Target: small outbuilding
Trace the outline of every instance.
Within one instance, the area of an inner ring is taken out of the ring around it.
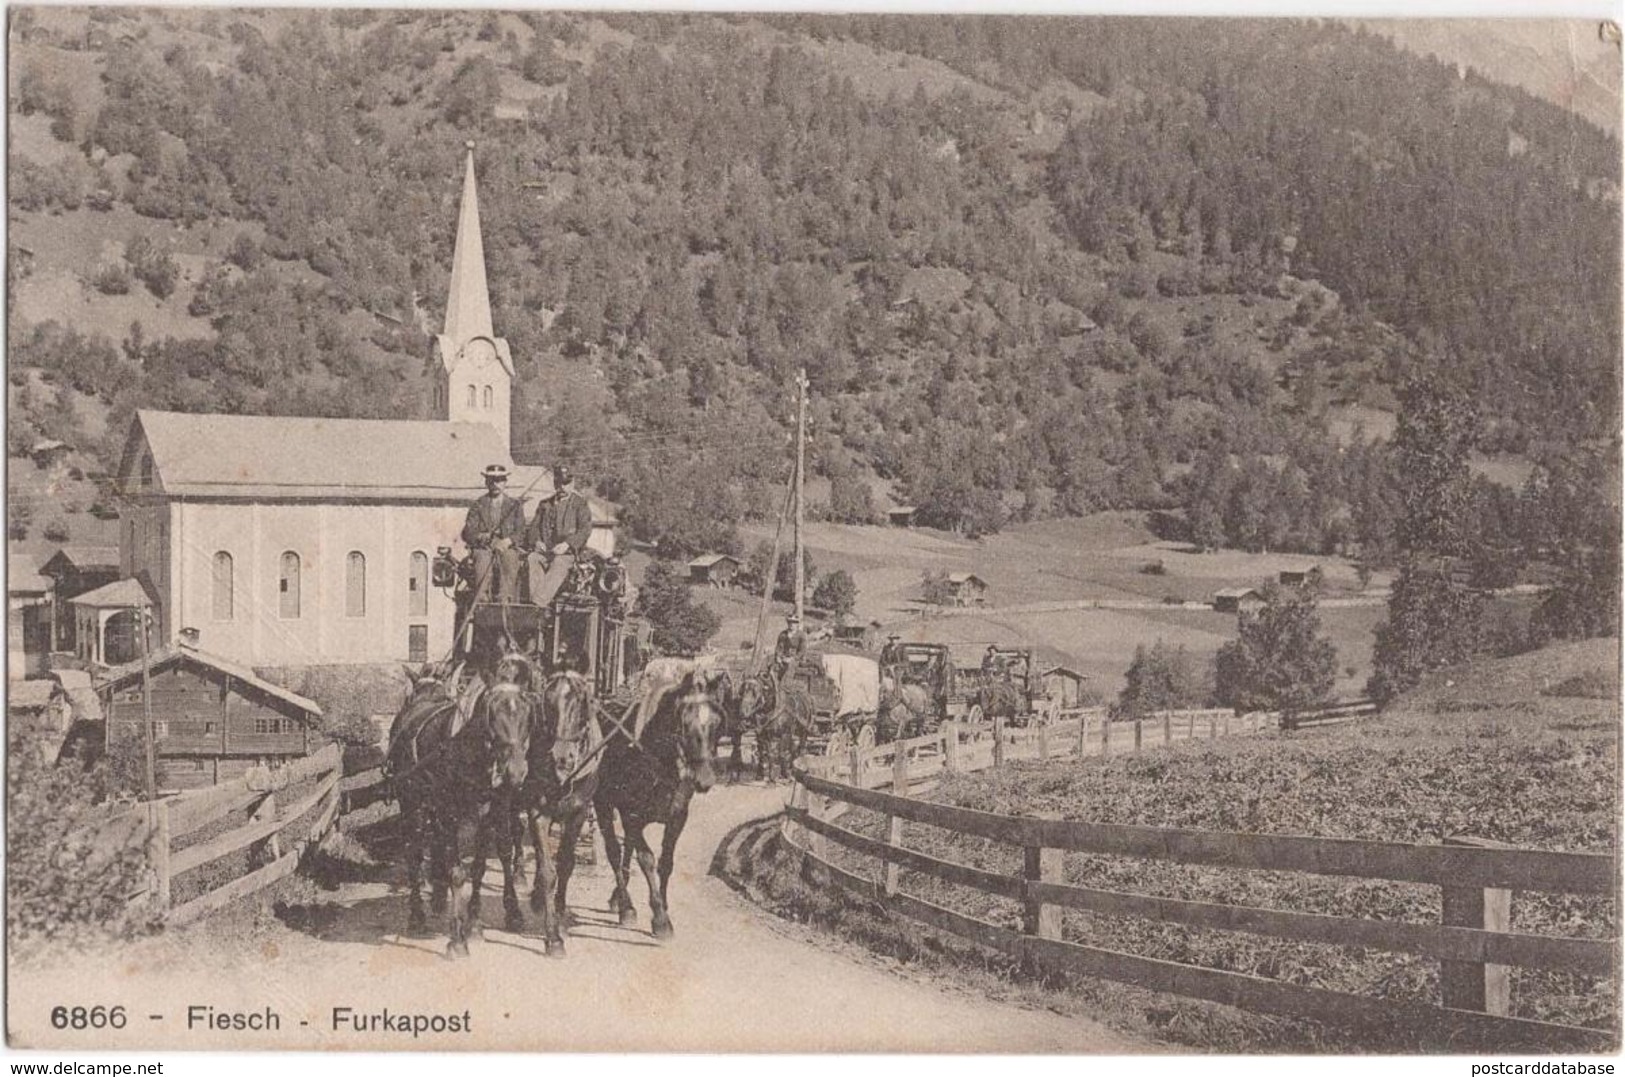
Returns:
[[[1083,685],[1090,679],[1088,675],[1064,665],[1055,665],[1044,670],[1040,676],[1043,693],[1048,698],[1059,701],[1062,708],[1073,708],[1081,705]]]
[[[44,673],[47,667],[50,648],[49,618],[51,581],[40,573],[28,557],[12,554],[8,558],[7,578],[8,594],[8,660],[7,665],[8,681],[17,681]]]
[[[260,677],[251,670],[182,643],[168,646],[148,658],[147,673],[156,753],[162,761],[166,786],[181,789],[214,784],[237,777],[254,766],[275,766],[307,755],[320,746],[321,708],[314,702]],[[143,738],[146,707],[143,700],[141,661],[107,671],[95,688],[105,708],[107,748]]]
[[[1230,588],[1217,591],[1214,596],[1213,607],[1215,611],[1232,613],[1255,612],[1264,606],[1264,599],[1256,588]]]
[[[109,666],[117,666],[138,660],[142,644],[140,618],[156,606],[140,581],[125,577],[77,596],[70,601],[75,621],[75,655],[85,662]],[[157,633],[152,631],[149,646],[155,644]]]
[[[732,587],[737,579],[741,563],[731,555],[716,553],[708,553],[692,559],[688,564],[691,583],[707,583],[714,587],[725,588]]]
[[[886,510],[888,520],[892,526],[903,527],[913,527],[917,510],[916,506],[898,506]]]
[[[948,592],[952,606],[981,606],[986,604],[987,583],[974,573],[957,572],[947,575]]]

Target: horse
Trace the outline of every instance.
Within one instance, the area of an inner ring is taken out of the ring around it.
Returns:
[[[635,854],[649,887],[652,934],[659,940],[674,934],[668,911],[667,891],[676,846],[685,825],[693,793],[708,791],[716,779],[713,766],[724,710],[719,693],[725,684],[722,674],[694,669],[677,682],[650,686],[610,736],[599,771],[599,783],[594,803],[607,857],[616,878],[609,905],[623,926],[636,922],[636,911],[627,890],[631,857]],[[643,832],[650,823],[662,823],[664,832],[658,866]],[[627,837],[624,849],[617,838],[615,820],[617,814]]]
[[[731,712],[734,719],[734,752],[730,762],[730,772],[735,775],[741,769],[739,743],[740,735],[745,728],[753,728],[756,734],[756,762],[758,778],[772,781],[775,769],[787,780],[790,776],[792,763],[802,752],[812,728],[813,705],[806,693],[791,686],[781,686],[769,673],[763,672],[745,680],[732,700]]]
[[[882,671],[880,679],[881,697],[881,712],[893,727],[892,732],[893,739],[906,739],[912,720],[923,720],[936,712],[931,693],[924,685],[902,681],[895,671],[889,669]]]
[[[529,904],[541,916],[545,955],[564,957],[564,929],[571,923],[566,900],[569,881],[574,869],[577,841],[596,793],[605,735],[597,716],[590,684],[581,673],[565,669],[550,676],[540,692],[531,736],[529,776],[520,794],[520,809],[528,815],[528,826],[537,862]],[[554,820],[561,824],[556,866],[547,851],[547,829]]]
[[[478,935],[478,882],[465,908],[462,890],[464,879],[460,842],[462,827],[471,822],[480,828],[491,813],[510,819],[512,799],[527,777],[531,706],[521,679],[529,674],[524,661],[505,658],[497,664],[492,685],[481,695],[467,721],[463,722],[451,688],[435,674],[407,672],[412,687],[393,724],[385,769],[401,807],[409,884],[409,933],[422,933],[427,927],[421,895],[423,856],[429,852],[434,880],[434,911],[441,912],[442,892],[450,891],[447,957],[467,956],[470,934]],[[511,871],[510,857],[499,848],[506,874]],[[483,855],[476,852],[477,873],[483,874]]]

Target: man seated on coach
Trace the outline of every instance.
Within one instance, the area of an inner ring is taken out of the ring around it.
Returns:
[[[549,607],[567,580],[591,537],[592,525],[590,506],[585,496],[575,490],[570,468],[559,464],[553,471],[555,494],[540,505],[530,528],[528,545],[532,552],[530,575],[531,601],[538,606]]]
[[[508,472],[504,466],[493,464],[482,471],[488,492],[470,505],[461,537],[470,550],[473,560],[475,588],[472,601],[481,602],[490,601],[493,593],[500,602],[514,602],[517,598],[518,582],[522,560],[519,546],[525,536],[524,503],[505,494]]]

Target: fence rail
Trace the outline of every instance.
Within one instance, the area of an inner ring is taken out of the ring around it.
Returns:
[[[306,849],[321,841],[335,822],[339,805],[342,750],[336,743],[282,768],[250,770],[237,779],[149,804],[141,804],[97,826],[93,844],[102,849],[144,843],[149,861],[149,885],[131,900],[147,904],[153,914],[171,926],[189,923],[293,873]],[[171,901],[175,878],[256,845],[268,856],[268,861],[177,906]],[[176,842],[247,812],[247,822],[178,849]],[[292,803],[279,802],[277,794],[308,783],[310,790]],[[290,833],[295,824],[315,812],[311,826]]]
[[[1616,1042],[1611,1032],[1509,1017],[1511,965],[1615,978],[1620,941],[1542,936],[1510,931],[1510,894],[1518,889],[1580,894],[1613,894],[1617,889],[1617,855],[1518,849],[1464,837],[1439,845],[1174,829],[995,814],[924,801],[907,793],[944,772],[982,769],[1022,755],[1032,758],[1147,745],[1146,726],[1174,742],[1172,714],[1146,723],[1109,723],[1097,735],[1088,722],[997,732],[994,738],[968,740],[974,733],[951,723],[936,734],[850,753],[846,760],[812,757],[799,761],[781,833],[815,874],[903,916],[996,950],[1037,969],[1106,979],[1274,1014],[1401,1027],[1437,1046],[1478,1049],[1609,1050]],[[1066,908],[1293,940],[1401,952],[1440,961],[1441,1004],[1354,995],[1238,973],[1123,953],[1061,939],[1061,913]],[[1068,884],[1063,873],[1067,851],[1202,865],[1420,883],[1442,888],[1442,924],[1376,920],[1135,894]],[[905,845],[907,823],[922,824],[1023,849],[1023,872],[1014,876],[944,860]],[[904,869],[1023,904],[1021,931],[965,915],[901,892]],[[852,807],[885,816],[887,838],[868,837],[836,821]],[[870,878],[832,862],[830,844],[879,862],[879,876]],[[1248,715],[1231,721],[1231,733],[1255,733],[1274,716]],[[1189,725],[1195,736],[1217,736],[1221,716],[1215,714]],[[1122,735],[1109,727],[1139,726]]]

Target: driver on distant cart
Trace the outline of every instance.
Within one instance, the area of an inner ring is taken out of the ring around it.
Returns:
[[[805,653],[806,637],[802,630],[800,618],[793,613],[788,616],[785,629],[781,632],[775,644],[773,663],[773,670],[776,680],[782,680],[790,665]]]

